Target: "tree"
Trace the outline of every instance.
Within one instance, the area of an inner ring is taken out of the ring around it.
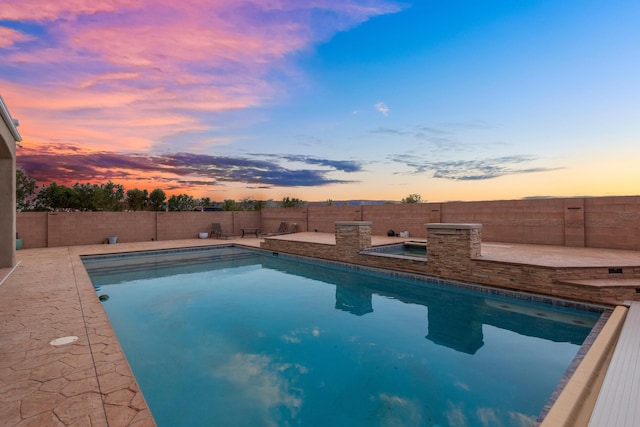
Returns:
[[[147,203],[148,195],[147,190],[142,190],[136,188],[128,191],[126,193],[127,204],[130,210],[136,211],[140,210],[144,210]]]
[[[421,203],[421,195],[419,194],[413,193],[415,194],[411,194],[405,198],[401,200],[401,203]]]
[[[168,203],[168,209],[171,211],[190,211],[194,210],[197,205],[196,200],[191,196],[187,194],[181,194],[177,195],[173,195],[169,198]]]
[[[239,204],[240,209],[244,211],[249,211],[254,210],[255,205],[255,201],[250,196],[242,199]]]
[[[35,179],[29,177],[27,173],[22,168],[18,167],[16,170],[16,208],[18,211],[34,209],[35,205],[36,191],[38,187]]]
[[[74,209],[74,200],[76,197],[74,190],[63,185],[57,185],[56,182],[52,182],[49,186],[43,185],[36,197],[36,209],[41,210],[45,210],[62,211]]]
[[[109,181],[105,184],[101,184],[100,186],[94,186],[95,193],[94,196],[94,203],[96,210],[103,211],[117,211],[122,210],[123,206],[122,204],[125,196],[124,186]]]
[[[95,202],[96,194],[99,188],[97,185],[93,185],[89,183],[83,184],[76,183],[72,188],[74,192],[74,197],[73,208],[83,211],[96,211],[96,206]]]
[[[305,202],[300,199],[296,198],[291,198],[287,196],[287,197],[283,198],[282,202],[281,203],[281,207],[285,208],[294,207],[301,207],[305,205]]]
[[[149,195],[149,202],[153,211],[159,211],[164,209],[164,204],[166,199],[166,195],[164,191],[159,188],[155,188],[157,189],[153,189]]]
[[[230,199],[224,199],[222,209],[225,211],[237,211],[241,210],[241,209],[234,200]]]

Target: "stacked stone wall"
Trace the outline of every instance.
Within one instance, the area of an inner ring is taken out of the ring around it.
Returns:
[[[560,268],[519,264],[487,260],[483,260],[480,254],[482,230],[480,224],[427,224],[428,243],[426,260],[397,256],[383,256],[362,251],[367,245],[368,223],[359,223],[338,222],[335,227],[336,244],[323,244],[277,239],[266,239],[261,248],[282,252],[367,266],[420,274],[446,279],[491,286],[506,289],[594,303],[616,304],[629,300],[640,300],[640,296],[635,289],[623,286],[592,286],[576,284],[575,280],[588,279],[611,279],[613,274],[608,268],[566,267]],[[620,278],[640,279],[640,268],[624,268],[622,273],[613,273]]]

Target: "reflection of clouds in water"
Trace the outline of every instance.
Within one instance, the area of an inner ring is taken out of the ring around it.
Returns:
[[[306,367],[298,364],[276,363],[267,355],[238,353],[233,355],[227,364],[215,369],[213,376],[219,378],[224,378],[238,388],[242,394],[241,399],[251,402],[252,406],[261,413],[265,425],[274,426],[279,426],[277,412],[270,410],[276,410],[280,407],[284,407],[291,413],[289,418],[294,419],[302,405],[301,390],[295,389],[296,395],[291,386],[299,376],[307,372]]]
[[[493,426],[497,427],[503,424],[499,421],[499,418],[493,408],[477,408],[477,415],[480,420],[483,426],[488,427]]]
[[[504,418],[505,413],[498,412],[493,408],[478,408],[476,413],[483,427],[500,427],[505,425]],[[536,416],[532,416],[512,411],[508,413],[508,421],[506,425],[518,427],[530,427],[535,424]],[[501,421],[501,415],[503,416]]]
[[[301,339],[297,337],[285,334],[281,336],[281,338],[282,340],[287,343],[300,343],[301,341]]]
[[[418,426],[422,425],[422,415],[419,403],[407,400],[399,396],[391,395],[384,393],[380,393],[377,398],[379,401],[379,406],[376,412],[376,418],[380,426],[387,427]],[[375,400],[377,397],[371,396],[370,400]]]
[[[462,408],[456,406],[453,402],[449,402],[449,410],[444,414],[447,418],[449,427],[466,427],[468,424],[467,419],[463,412]]]
[[[511,425],[522,427],[529,427],[534,425],[537,416],[532,416],[516,412],[510,411],[509,416]]]
[[[454,386],[461,389],[465,391],[470,391],[470,386],[467,384],[460,381],[456,381],[454,384]]]
[[[300,343],[301,341],[300,335],[305,335],[309,334],[315,337],[319,336],[321,332],[316,326],[312,329],[306,328],[300,328],[292,330],[290,333],[281,335],[281,338],[284,342],[289,343]]]

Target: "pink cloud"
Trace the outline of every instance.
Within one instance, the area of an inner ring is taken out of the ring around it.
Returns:
[[[214,127],[204,114],[255,107],[283,96],[281,89],[263,77],[273,69],[286,76],[299,76],[291,62],[292,55],[379,14],[395,12],[397,7],[383,0],[222,0],[148,1],[114,0],[107,1],[77,0],[54,2],[47,0],[21,0],[2,6],[0,19],[33,22],[47,29],[41,39],[12,30],[0,27],[0,47],[22,42],[22,49],[0,51],[0,60],[25,72],[14,81],[0,80],[3,94],[23,124],[20,129],[26,143],[37,145],[58,142],[72,142],[99,149],[147,151],[162,147],[173,137],[186,134],[199,135],[185,149],[205,151],[205,146],[223,140],[206,133]]]
[[[99,1],[91,0],[70,0],[60,1],[38,0],[21,0],[4,2],[0,11],[0,19],[6,20],[23,21],[33,21],[54,20],[62,17],[66,17],[70,18],[77,15],[94,14],[104,12],[112,13],[124,9],[130,9],[142,4],[143,0],[103,0]]]
[[[8,47],[16,43],[25,41],[32,40],[32,37],[26,35],[16,30],[4,27],[0,27],[0,48]]]

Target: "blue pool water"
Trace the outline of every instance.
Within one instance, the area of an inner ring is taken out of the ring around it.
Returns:
[[[309,262],[303,259],[232,247],[185,253],[115,257],[85,257],[85,265],[99,294],[110,295],[104,306],[158,425],[162,426],[483,426],[531,426],[599,316],[594,313],[513,299],[383,274]]]

